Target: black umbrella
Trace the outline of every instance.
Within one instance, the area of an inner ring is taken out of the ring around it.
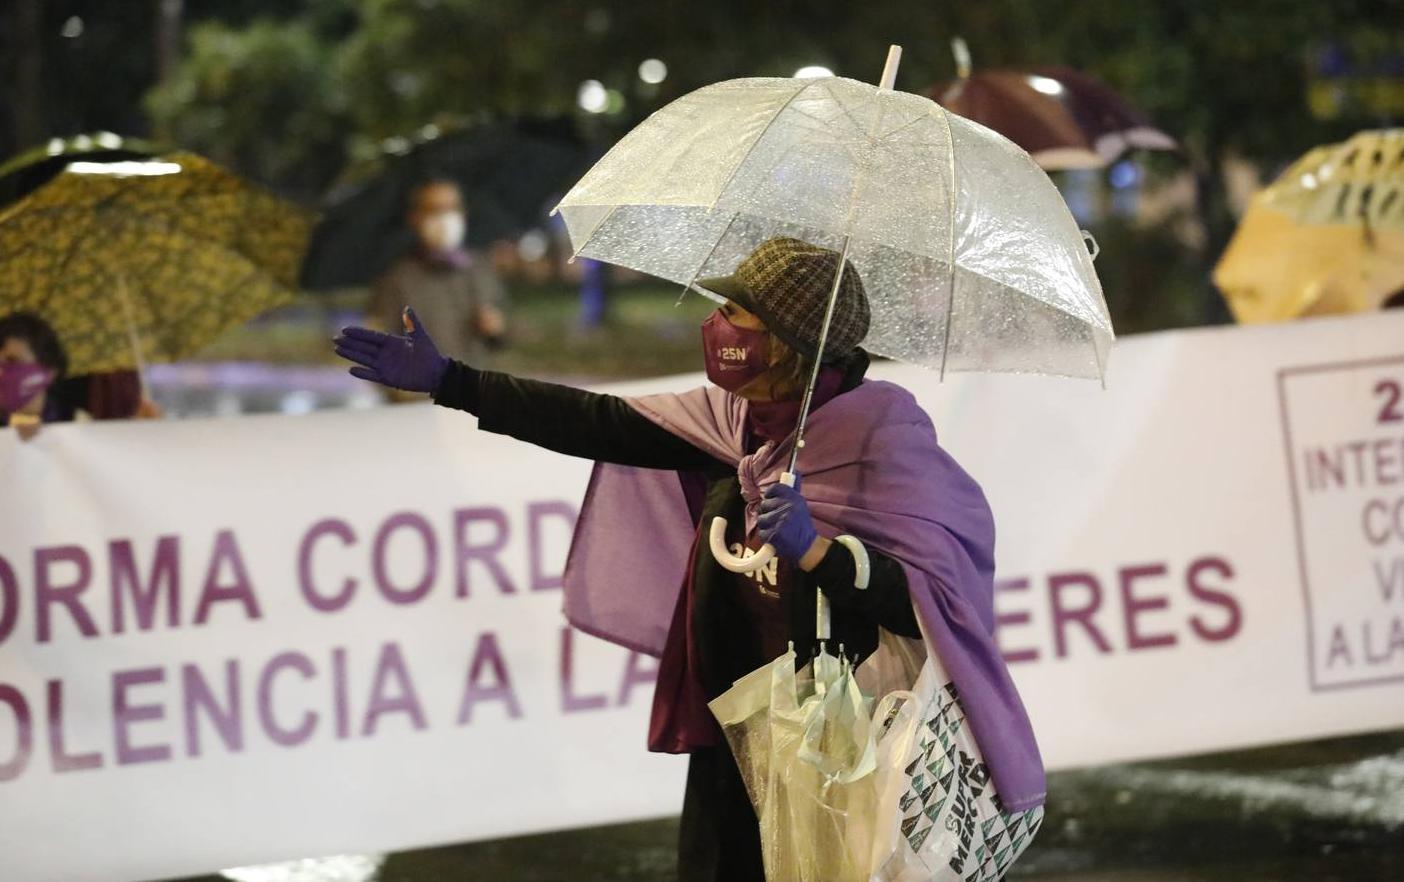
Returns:
[[[431,176],[455,180],[463,190],[468,209],[468,245],[479,246],[514,236],[543,223],[550,198],[564,191],[592,157],[571,129],[522,123],[511,125],[486,125],[429,139],[400,155],[387,154],[378,173],[362,182],[344,185],[333,190],[312,240],[302,272],[302,285],[313,290],[366,285],[412,244],[412,234],[404,225],[409,194],[417,182]]]

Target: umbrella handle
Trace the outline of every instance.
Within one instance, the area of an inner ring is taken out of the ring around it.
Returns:
[[[751,556],[742,557],[731,554],[726,545],[725,539],[728,523],[726,518],[719,516],[713,518],[709,536],[710,549],[714,557],[723,568],[734,573],[751,573],[768,565],[775,556],[775,550],[773,544],[767,543]]]
[[[767,543],[751,556],[741,557],[730,553],[725,540],[728,523],[726,518],[719,516],[713,518],[709,535],[709,545],[714,558],[725,569],[734,573],[750,573],[767,566],[774,558],[776,553],[772,544]],[[790,471],[782,472],[779,481],[786,486],[794,487],[798,476]]]

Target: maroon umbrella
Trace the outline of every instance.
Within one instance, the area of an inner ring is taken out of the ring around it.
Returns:
[[[1046,170],[1106,167],[1129,149],[1176,150],[1176,140],[1154,126],[1148,117],[1105,84],[1091,76],[1067,67],[1041,67],[1024,70],[1004,69],[979,70],[932,89],[928,95],[949,110],[996,131],[1023,147]]]

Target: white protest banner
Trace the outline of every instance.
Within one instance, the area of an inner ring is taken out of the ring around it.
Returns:
[[[643,750],[655,662],[563,628],[558,580],[589,465],[476,431],[472,418],[426,405],[376,411],[180,422],[51,426],[27,445],[0,431],[0,879],[10,880],[142,880],[314,854],[389,849],[668,814],[679,807],[685,762]],[[1037,377],[937,377],[919,369],[883,364],[873,373],[911,387],[935,418],[943,442],[985,486],[999,522],[998,633],[1053,768],[1404,726],[1404,316],[1379,315],[1255,329],[1232,328],[1142,336],[1117,347],[1106,392],[1094,384]],[[683,387],[697,378],[674,378],[619,387],[628,392]],[[634,572],[621,560],[621,576],[671,587],[678,575]]]

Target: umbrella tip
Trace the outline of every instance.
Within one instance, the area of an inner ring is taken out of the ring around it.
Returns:
[[[957,69],[958,78],[964,80],[970,76],[972,69],[972,59],[966,42],[960,35],[951,39],[951,46]]]
[[[888,53],[879,85],[879,89],[891,91],[894,87],[897,71],[900,64],[902,49],[900,45],[890,43]]]

